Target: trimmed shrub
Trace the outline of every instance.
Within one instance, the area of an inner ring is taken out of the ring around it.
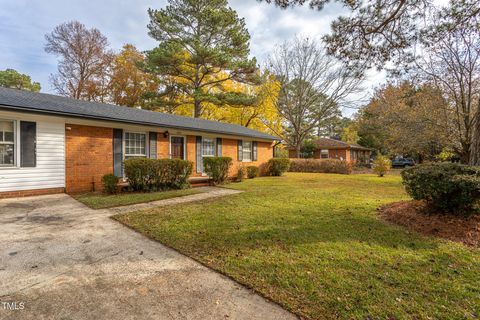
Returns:
[[[132,158],[124,161],[124,172],[130,188],[136,191],[154,191],[154,183],[156,176],[157,166],[157,162],[155,159],[145,158]]]
[[[113,194],[117,192],[117,185],[119,181],[119,178],[113,174],[105,174],[102,178],[103,187],[103,191],[106,193]]]
[[[204,157],[203,160],[204,171],[212,180],[213,184],[222,184],[226,182],[228,177],[229,170],[232,164],[232,158],[228,157]]]
[[[441,211],[451,213],[463,213],[470,212],[475,209],[480,199],[480,168],[476,167],[450,163],[437,163],[435,164],[424,164],[403,170],[401,173],[407,193],[413,198],[417,200],[424,200]]]
[[[323,173],[327,173],[350,174],[352,171],[352,167],[350,163],[342,160],[334,159],[291,159],[291,162],[289,171],[294,172],[306,172]]]
[[[247,172],[247,177],[250,179],[252,179],[258,176],[259,174],[259,167],[255,166],[249,166],[246,168]]]
[[[241,164],[238,168],[236,177],[236,181],[241,182],[245,177],[247,173],[247,172],[246,168],[242,165]]]
[[[192,163],[186,160],[174,159],[160,159],[138,158],[125,160],[124,167],[125,175],[131,189],[135,191],[152,191],[174,189],[181,189],[189,186],[188,179],[192,172]]]
[[[177,159],[161,159],[157,161],[157,167],[156,169],[158,173],[157,178],[158,180],[154,183],[158,189],[183,189],[189,187],[188,179],[192,172],[193,166],[191,162],[185,160]]]
[[[391,168],[392,163],[390,159],[387,157],[382,155],[378,155],[376,159],[373,162],[373,170],[379,177],[383,177]]]
[[[286,158],[273,158],[268,161],[268,171],[269,175],[274,176],[280,176],[285,172],[289,170],[290,164],[290,159]]]

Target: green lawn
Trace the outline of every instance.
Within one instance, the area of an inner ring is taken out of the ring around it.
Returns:
[[[149,202],[158,200],[162,200],[176,197],[200,193],[201,191],[194,189],[185,189],[181,190],[177,190],[157,192],[147,193],[123,193],[112,195],[107,195],[94,193],[79,195],[74,198],[91,208],[98,209],[122,206],[133,204]]]
[[[434,238],[428,238],[388,224],[378,218],[376,208],[383,204],[407,198],[398,175],[378,178],[373,175],[340,175],[291,173],[283,177],[259,178],[228,186],[247,192],[208,201],[115,216],[117,220],[231,277],[298,314],[311,319],[339,318],[372,319],[478,319],[480,315],[480,250]]]

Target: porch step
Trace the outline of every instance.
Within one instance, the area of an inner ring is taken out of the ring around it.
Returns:
[[[210,186],[210,180],[212,180],[208,177],[192,177],[188,180],[192,187],[199,187],[206,186]]]

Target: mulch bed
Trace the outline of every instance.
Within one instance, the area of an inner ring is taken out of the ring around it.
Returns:
[[[480,248],[480,214],[474,215],[469,217],[459,216],[456,217],[434,212],[425,202],[419,201],[401,201],[382,206],[379,211],[382,218],[392,223],[400,225],[425,235],[441,237],[450,240],[463,243],[469,246]]]

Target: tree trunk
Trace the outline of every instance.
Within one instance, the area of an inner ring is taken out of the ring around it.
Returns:
[[[300,158],[300,153],[301,145],[298,144],[296,147],[296,157],[299,158]]]
[[[469,164],[472,165],[480,165],[480,110],[478,110],[476,114],[476,117],[474,121],[472,138],[471,141],[470,151]]]
[[[194,117],[196,118],[200,118],[202,109],[201,104],[201,102],[196,100],[194,102]]]

